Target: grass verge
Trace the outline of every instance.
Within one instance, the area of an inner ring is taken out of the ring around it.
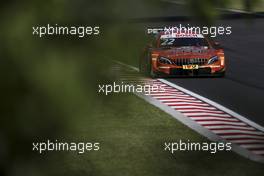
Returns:
[[[126,175],[130,176],[139,175],[151,176],[160,175],[199,175],[203,176],[210,175],[246,175],[263,175],[263,165],[244,158],[232,152],[217,152],[215,155],[208,152],[177,152],[172,155],[164,150],[164,142],[168,141],[189,140],[193,142],[209,142],[205,138],[193,131],[162,111],[134,95],[117,95],[117,99],[110,104],[98,104],[97,114],[87,115],[72,125],[74,133],[71,133],[74,139],[79,138],[89,140],[96,140],[101,142],[101,149],[99,152],[87,153],[80,155],[69,153],[63,153],[64,159],[60,165],[55,165],[56,170],[64,170],[65,173],[74,173],[74,175],[99,175],[104,176],[111,175]],[[62,161],[57,159],[58,163]]]

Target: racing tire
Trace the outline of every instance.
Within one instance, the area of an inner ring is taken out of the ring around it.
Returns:
[[[220,77],[225,77],[225,71],[221,73],[220,72]]]
[[[153,69],[151,60],[150,58],[148,64],[149,62],[148,66],[149,64],[148,69],[148,76],[152,78],[152,79],[159,78],[159,74],[154,72]]]
[[[139,64],[139,69],[140,73],[147,77],[154,78],[152,79],[157,78],[159,77],[158,74],[153,71],[152,66],[151,58],[148,56],[143,59],[140,59]]]
[[[218,73],[214,76],[220,78],[226,77],[225,76],[225,71]]]

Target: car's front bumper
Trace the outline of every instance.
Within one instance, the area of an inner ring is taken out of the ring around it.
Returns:
[[[223,75],[225,71],[225,66],[223,65],[211,64],[213,65],[202,65],[197,68],[199,69],[183,69],[183,67],[182,66],[178,66],[165,64],[161,64],[153,63],[153,72],[158,75],[161,76],[171,77],[172,76],[212,76],[223,76]]]

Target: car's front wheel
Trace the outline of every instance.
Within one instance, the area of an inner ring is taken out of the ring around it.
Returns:
[[[150,67],[149,73],[148,71],[150,77],[153,78],[158,78],[159,77],[158,74],[153,71],[152,63],[150,61],[150,65],[149,63]]]
[[[139,68],[140,73],[148,77],[154,78],[158,78],[158,74],[154,72],[152,65],[152,61],[150,56],[149,55],[149,54],[144,57],[145,58],[140,59]]]

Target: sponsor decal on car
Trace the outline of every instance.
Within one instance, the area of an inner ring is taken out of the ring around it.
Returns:
[[[191,70],[195,69],[199,69],[199,66],[197,65],[183,65],[183,69]]]

